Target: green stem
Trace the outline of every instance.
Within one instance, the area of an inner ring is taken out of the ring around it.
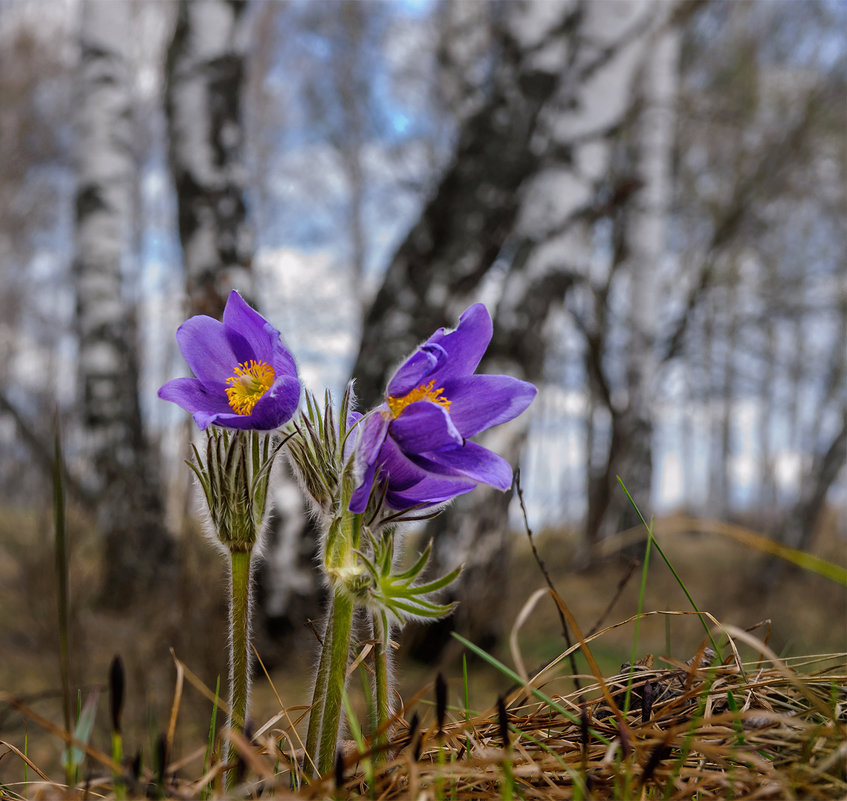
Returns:
[[[334,765],[343,699],[343,693],[346,683],[353,615],[353,601],[344,589],[335,589],[334,594],[331,623],[332,636],[330,640],[324,643],[324,648],[329,650],[329,660],[326,691],[321,718],[320,733],[320,744],[316,761],[319,775],[326,775],[333,769]]]
[[[388,669],[388,632],[381,614],[377,612],[373,614],[375,692],[377,733],[374,738],[374,745],[378,748],[388,742],[390,738],[389,722],[390,716],[390,681]],[[375,757],[375,761],[380,761],[385,755],[379,750]]]
[[[230,641],[230,727],[239,731],[243,731],[247,715],[250,658],[249,650],[250,598],[250,574],[251,550],[244,551],[231,551]],[[228,776],[228,784],[234,781],[234,770]]]
[[[334,595],[330,600],[318,667],[314,687],[305,748],[304,768],[308,774],[316,770],[316,759],[329,673],[329,656],[333,634]]]
[[[118,731],[113,731],[112,736],[112,761],[117,765],[121,765],[123,760],[123,751],[122,734]],[[126,788],[120,771],[113,772],[114,792],[116,801],[123,801],[126,797]]]

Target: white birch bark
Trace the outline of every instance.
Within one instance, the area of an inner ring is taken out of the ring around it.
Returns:
[[[617,355],[625,364],[625,383],[614,391],[609,381],[605,400],[612,416],[606,464],[591,477],[586,536],[588,545],[607,534],[638,523],[625,496],[617,485],[617,475],[623,479],[631,495],[645,511],[650,505],[653,475],[653,404],[660,361],[657,351],[657,334],[664,295],[673,280],[664,261],[666,234],[671,188],[671,163],[680,37],[678,27],[666,24],[676,4],[649,4],[652,26],[638,43],[640,52],[635,82],[629,84],[638,108],[635,123],[630,135],[628,172],[637,190],[630,203],[625,204],[616,249],[625,256],[611,268],[626,276],[627,290],[624,320],[629,341],[626,350]],[[596,371],[603,374],[605,367],[598,363]],[[598,332],[604,341],[609,333]]]
[[[168,53],[166,99],[171,168],[177,191],[180,236],[183,249],[190,312],[219,317],[230,289],[236,288],[249,298],[252,290],[252,235],[247,219],[245,200],[247,173],[243,156],[243,124],[239,105],[247,37],[244,0],[179,0],[176,28]]]
[[[519,207],[510,237],[512,258],[496,304],[495,333],[483,371],[508,373],[541,384],[550,333],[545,326],[551,311],[562,306],[566,295],[577,280],[587,280],[592,259],[591,232],[600,189],[610,169],[614,143],[608,133],[622,124],[633,107],[633,76],[647,56],[654,31],[649,24],[654,5],[643,2],[585,4],[572,37],[551,36],[571,7],[566,4],[534,3],[515,4],[511,29],[532,68],[565,76],[557,91],[542,109],[530,146],[542,153],[569,152],[570,160],[544,159],[525,177],[518,191]],[[480,488],[472,495],[458,500],[449,524],[457,525],[456,532],[439,534],[435,539],[440,570],[460,560],[465,563],[460,598],[475,600],[458,606],[456,624],[477,641],[486,642],[502,631],[502,587],[507,580],[511,533],[505,524],[509,498]],[[529,414],[482,440],[515,464],[527,437]],[[421,654],[438,645],[443,636],[437,628],[424,632],[414,651]],[[664,232],[652,230],[642,249],[654,248]],[[472,612],[482,597],[487,613],[483,620]],[[461,308],[469,296],[451,297],[453,306]]]
[[[129,64],[124,56],[131,31],[130,4],[105,0],[86,0],[81,7],[81,44],[77,130],[77,186],[74,275],[79,351],[79,372],[84,420],[91,461],[95,468],[99,497],[99,522],[106,546],[104,602],[117,606],[131,601],[135,592],[149,587],[159,572],[161,558],[168,552],[169,540],[163,526],[160,492],[142,429],[138,395],[138,369],[134,314],[123,285],[122,270],[131,234],[132,204],[135,167],[132,149],[132,114]]]
[[[635,133],[635,175],[641,185],[627,217],[626,235],[630,256],[628,264],[631,288],[629,324],[631,336],[628,384],[627,430],[623,436],[627,457],[623,461],[619,472],[636,501],[649,508],[652,492],[653,456],[653,400],[656,396],[656,382],[659,368],[656,340],[665,288],[669,286],[666,266],[666,243],[671,191],[671,164],[674,130],[674,112],[679,70],[680,32],[675,28],[669,28],[648,39],[649,51],[642,75],[640,93],[641,106]],[[657,21],[660,26],[666,21],[662,13]],[[665,5],[664,10],[669,11],[673,6]]]

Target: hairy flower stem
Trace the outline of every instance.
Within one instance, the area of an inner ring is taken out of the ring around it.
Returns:
[[[331,595],[321,654],[316,677],[306,743],[307,765],[310,757],[318,775],[325,775],[334,768],[344,689],[346,684],[354,608],[354,595],[361,582],[363,571],[356,554],[362,534],[362,516],[343,511],[328,523],[324,544],[324,568],[329,581]]]
[[[327,775],[334,767],[344,688],[346,683],[354,607],[352,598],[344,589],[339,588],[334,591],[331,621],[328,626],[329,639],[324,642],[324,650],[329,652],[326,691],[322,706],[320,730],[320,742],[316,763],[319,775]]]
[[[379,613],[374,613],[373,618],[374,648],[374,673],[376,712],[376,725],[378,734],[374,737],[374,744],[378,751],[374,761],[381,761],[386,755],[378,749],[390,740],[389,720],[390,716],[390,680],[388,666],[388,632]]]
[[[319,662],[317,670],[310,713],[305,750],[304,768],[308,774],[317,770],[317,766],[314,761],[318,746],[329,672],[329,662],[330,644],[333,634],[333,616],[334,597],[327,611],[327,616]]]
[[[231,550],[230,638],[230,727],[239,731],[243,731],[246,719],[249,688],[249,670],[250,576],[251,550]],[[234,771],[229,772],[227,783],[230,787],[234,781]]]

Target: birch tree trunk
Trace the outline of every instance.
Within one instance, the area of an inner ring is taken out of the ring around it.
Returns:
[[[508,19],[524,69],[535,69],[555,85],[537,114],[529,138],[509,144],[499,157],[509,163],[523,163],[524,171],[510,199],[516,205],[510,216],[508,235],[498,242],[497,256],[507,267],[495,313],[495,335],[482,368],[489,372],[505,372],[540,384],[548,351],[546,324],[551,310],[561,307],[570,288],[589,273],[591,227],[598,217],[626,200],[626,192],[603,198],[602,187],[608,173],[612,154],[612,135],[631,109],[631,75],[646,50],[650,3],[578,5],[578,16],[570,16],[575,7],[559,6],[559,19],[550,14],[551,4],[531,3],[520,6],[521,21]],[[436,521],[435,557],[441,571],[461,560],[466,565],[457,595],[461,603],[453,620],[420,631],[412,650],[418,656],[433,655],[446,640],[445,630],[454,624],[476,642],[489,644],[504,632],[503,614],[509,575],[511,540],[507,511],[510,497],[479,488]],[[426,300],[442,298],[442,320],[456,316],[448,312],[479,292],[482,279],[493,260],[466,256],[452,269],[453,291],[438,292],[438,277],[420,286]],[[528,416],[490,434],[485,442],[516,464],[528,431]],[[382,291],[387,289],[398,260],[394,260]],[[477,222],[484,231],[498,230],[483,219]],[[491,164],[486,180],[491,181],[499,167]],[[533,15],[545,17],[550,27],[545,29]],[[439,213],[452,220],[452,206]],[[462,267],[465,263],[475,266],[466,276]],[[484,616],[477,614],[481,605],[487,610]],[[567,151],[567,161],[555,156]],[[536,152],[546,155],[534,161]]]
[[[166,571],[171,542],[164,527],[161,495],[151,452],[144,437],[138,397],[138,347],[135,337],[135,311],[123,286],[122,269],[131,237],[133,185],[136,178],[132,147],[132,114],[129,66],[125,58],[131,28],[129,4],[104,0],[86,0],[82,5],[78,116],[75,257],[73,268],[76,296],[76,318],[79,340],[79,377],[90,458],[96,469],[99,525],[105,539],[104,603],[115,606],[127,605]]]
[[[455,156],[417,222],[392,259],[379,290],[365,317],[362,340],[353,373],[357,378],[357,394],[365,406],[381,397],[390,367],[457,312],[476,291],[514,228],[520,206],[520,188],[526,178],[536,173],[545,160],[543,151],[529,146],[539,123],[539,115],[558,87],[558,71],[531,61],[505,25],[501,33],[502,49],[489,94],[479,108],[468,117],[460,132]],[[536,43],[539,47],[563,44],[564,33],[552,29]],[[556,3],[549,6],[559,9],[559,22],[576,15],[576,3]],[[511,10],[514,16],[545,4],[515,3]]]
[[[244,0],[205,0],[201,2],[179,1],[175,32],[168,51],[166,97],[170,166],[176,184],[180,237],[184,254],[189,312],[219,318],[230,290],[234,288],[249,298],[252,291],[252,236],[247,220],[245,197],[247,173],[243,157],[244,135],[240,104],[247,36]]]
[[[666,249],[666,233],[671,187],[671,170],[680,34],[675,26],[664,27],[673,6],[658,6],[653,33],[642,40],[644,60],[637,84],[633,87],[639,106],[632,139],[630,172],[638,189],[630,203],[623,206],[621,241],[616,247],[624,254],[624,265],[630,286],[627,319],[628,334],[625,402],[611,407],[612,428],[607,463],[590,499],[588,542],[593,543],[606,534],[637,524],[637,519],[626,497],[616,484],[619,475],[634,499],[646,512],[650,507],[653,477],[653,408],[659,364],[657,349],[658,322],[668,268],[663,265]]]

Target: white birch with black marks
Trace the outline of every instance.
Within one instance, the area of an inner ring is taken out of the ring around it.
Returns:
[[[143,431],[138,392],[138,347],[132,294],[124,284],[124,269],[131,241],[134,187],[137,177],[132,145],[132,100],[130,66],[125,57],[131,29],[131,5],[107,0],[86,0],[81,7],[79,90],[77,125],[77,178],[74,278],[79,355],[79,375],[84,427],[98,495],[98,523],[105,540],[103,602],[111,606],[126,605],[166,573],[171,544],[163,522],[162,502],[151,452]]]
[[[179,234],[183,249],[189,312],[219,318],[230,290],[237,289],[247,298],[252,298],[252,259],[253,239],[245,204],[247,171],[244,160],[244,128],[239,100],[244,80],[246,39],[246,4],[241,0],[205,0],[201,2],[179,1],[175,31],[166,58],[166,107],[170,165],[177,192]]]

